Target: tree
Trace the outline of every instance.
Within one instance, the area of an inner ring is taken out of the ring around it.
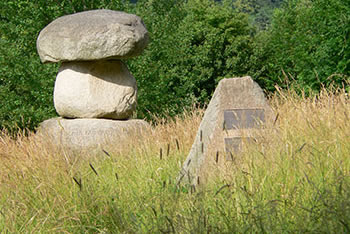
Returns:
[[[130,68],[138,81],[139,87],[139,104],[141,117],[149,111],[153,113],[162,113],[166,110],[168,114],[174,115],[182,111],[184,107],[189,107],[194,102],[205,103],[209,101],[218,81],[224,77],[228,77],[245,75],[248,71],[248,60],[252,51],[251,44],[253,29],[249,24],[248,15],[244,13],[240,13],[233,9],[228,1],[223,2],[191,0],[187,2],[183,1],[168,1],[162,5],[165,10],[160,12],[158,7],[151,7],[164,1],[150,1],[139,15],[143,17],[151,35],[151,42],[148,49],[142,56],[130,62]],[[149,14],[153,17],[149,21],[148,18]]]
[[[350,73],[350,46],[348,42],[350,34],[350,2],[338,0],[288,0],[281,9],[278,9],[275,13],[272,24],[270,29],[262,33],[257,37],[254,58],[251,63],[251,74],[258,78],[261,85],[272,90],[274,85],[278,84],[282,86],[286,85],[286,77],[291,80],[292,86],[307,90],[318,90],[323,86],[327,86],[334,84],[341,86],[348,80]]]

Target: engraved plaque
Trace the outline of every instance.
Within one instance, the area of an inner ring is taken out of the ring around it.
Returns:
[[[258,128],[262,125],[260,124],[265,122],[265,114],[264,109],[231,109],[227,110],[224,110],[225,129],[229,130],[232,129],[241,129]]]

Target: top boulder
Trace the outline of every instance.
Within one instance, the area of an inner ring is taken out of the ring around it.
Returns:
[[[86,61],[108,59],[118,59],[127,58],[140,55],[148,43],[148,33],[140,17],[122,12],[109,10],[92,10],[61,17],[55,20],[45,27],[40,33],[37,40],[37,48],[40,58],[43,63],[48,62],[75,61]]]

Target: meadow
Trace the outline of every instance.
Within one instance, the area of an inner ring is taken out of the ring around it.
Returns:
[[[234,161],[228,161],[230,170],[223,177],[219,174],[193,192],[185,185],[177,186],[176,178],[192,144],[204,110],[195,108],[173,118],[158,119],[150,133],[137,138],[131,137],[108,151],[102,150],[72,153],[52,146],[34,133],[27,136],[20,134],[15,138],[3,131],[0,136],[0,230],[5,233],[274,233],[350,233],[350,100],[344,89],[328,91],[323,90],[317,95],[306,97],[291,91],[280,91],[268,99],[277,116],[274,122],[256,144],[249,145]]]

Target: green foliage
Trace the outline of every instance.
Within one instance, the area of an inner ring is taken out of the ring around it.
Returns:
[[[259,30],[263,30],[267,28],[269,26],[271,18],[273,14],[274,9],[280,7],[281,3],[286,0],[233,0],[233,7],[240,11],[249,13],[251,19],[253,23]]]
[[[318,90],[323,86],[327,87],[332,83],[340,86],[347,81],[350,74],[350,46],[348,42],[350,34],[350,1],[333,0],[329,1],[323,0],[291,0],[286,2],[281,9],[278,9],[275,13],[270,30],[262,33],[256,38],[255,57],[252,61],[252,69],[251,73],[259,80],[263,87],[273,90],[274,83],[282,86],[286,86],[289,80],[292,85],[300,89],[305,89]]]
[[[193,102],[206,103],[210,98],[218,81],[224,77],[245,75],[248,70],[247,61],[251,52],[252,28],[250,27],[247,14],[237,12],[229,6],[227,2],[220,3],[208,0],[204,1],[193,0],[188,2],[174,1],[168,1],[164,3],[158,3],[164,1],[151,1],[146,4],[146,10],[143,4],[142,9],[138,11],[143,18],[151,34],[151,43],[144,55],[130,62],[130,68],[139,83],[139,104],[141,117],[149,111],[153,113],[164,113],[165,109],[171,115],[181,112],[184,107],[190,107]],[[164,8],[163,12],[158,10]]]
[[[54,73],[50,68],[41,66],[38,56],[35,51],[35,45],[38,28],[45,26],[49,21],[41,11],[32,12],[29,7],[33,7],[33,4],[26,1],[6,1],[0,3],[0,9],[1,20],[0,29],[1,33],[0,44],[0,103],[0,124],[1,128],[6,128],[14,131],[16,127],[23,128],[28,127],[30,128],[44,117],[53,113],[52,96],[47,95],[47,93],[52,93]]]
[[[177,29],[185,14],[185,10],[182,2],[174,0],[163,1],[152,1],[144,0],[137,3],[134,13],[141,16],[145,23],[150,35],[150,42],[147,48],[142,55],[134,59],[128,61],[128,67],[137,80],[138,86],[138,117],[144,117],[151,113],[164,113],[165,109],[171,109],[174,102],[179,102],[181,97],[177,98],[175,93],[168,89],[167,84],[171,85],[168,78],[170,63],[169,59],[173,56],[180,55],[176,53],[181,38],[176,33]],[[179,108],[183,106],[181,104]]]

